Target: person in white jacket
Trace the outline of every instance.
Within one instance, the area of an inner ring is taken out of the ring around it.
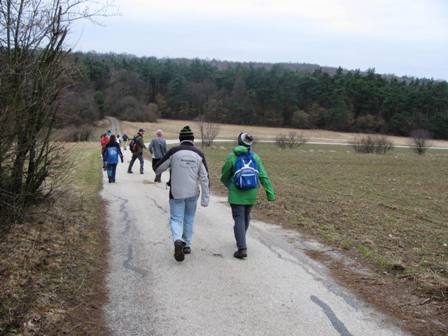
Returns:
[[[170,169],[170,180],[168,184],[170,187],[170,224],[172,236],[174,243],[174,256],[176,260],[180,262],[184,260],[184,255],[191,253],[191,248],[193,233],[193,229],[197,204],[200,195],[201,197],[201,205],[207,208],[209,201],[209,180],[207,164],[203,153],[194,146],[194,135],[189,126],[185,126],[180,132],[179,137],[180,145],[170,149],[162,159],[160,160],[155,168],[155,173],[160,174],[165,170]]]

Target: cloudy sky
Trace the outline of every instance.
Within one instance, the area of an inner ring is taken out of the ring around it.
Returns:
[[[204,0],[114,0],[119,15],[100,19],[101,25],[96,25],[89,22],[78,23],[72,30],[70,45],[74,50],[125,53],[141,56],[179,57],[243,61],[278,62],[301,62],[363,70],[374,67],[378,73],[390,73],[448,80],[448,0]]]

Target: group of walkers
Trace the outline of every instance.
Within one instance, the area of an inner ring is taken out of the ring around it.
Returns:
[[[167,145],[162,130],[157,130],[155,136],[149,144],[148,148],[152,156],[152,167],[155,173],[155,182],[161,182],[161,175],[165,170],[170,170],[169,187],[170,223],[171,234],[174,245],[174,257],[178,262],[182,262],[187,254],[191,253],[193,233],[197,204],[200,196],[201,206],[205,207],[209,206],[210,192],[210,184],[208,168],[204,154],[194,144],[194,134],[189,126],[184,126],[179,134],[180,144],[167,151]],[[247,133],[243,132],[237,136],[237,145],[228,156],[222,168],[220,180],[228,190],[228,197],[234,222],[234,232],[237,248],[234,254],[234,258],[243,259],[247,257],[246,233],[249,227],[251,210],[257,199],[257,192],[261,184],[264,187],[268,201],[274,201],[276,197],[271,182],[260,157],[251,149],[255,139]],[[103,157],[108,174],[109,182],[115,182],[115,173],[119,156],[123,163],[123,156],[119,146],[114,145],[116,137],[113,141],[111,133],[108,143],[103,151]],[[128,173],[132,173],[132,167],[137,158],[140,162],[140,173],[144,174],[144,166],[143,151],[146,147],[143,138],[145,131],[140,128],[137,134],[130,142],[129,146],[132,153],[132,158],[129,164]]]
[[[100,141],[102,151],[103,165],[103,169],[107,171],[107,174],[109,183],[115,183],[116,179],[116,168],[120,158],[122,163],[124,162],[123,157],[120,146],[120,135],[114,135],[110,130],[101,136]]]

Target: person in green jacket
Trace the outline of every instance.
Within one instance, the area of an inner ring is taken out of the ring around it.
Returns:
[[[275,193],[268,175],[259,156],[250,149],[254,140],[252,136],[246,133],[240,133],[238,137],[238,144],[228,156],[222,168],[221,181],[228,189],[228,200],[231,206],[232,214],[234,221],[234,233],[238,250],[234,253],[234,257],[240,259],[247,257],[246,233],[249,226],[250,218],[250,214],[252,207],[256,202],[259,185],[254,188],[245,190],[240,189],[235,183],[234,177],[235,171],[235,165],[239,156],[251,152],[253,158],[256,164],[256,168],[258,171],[258,177],[261,184],[265,189],[268,201],[275,201]]]

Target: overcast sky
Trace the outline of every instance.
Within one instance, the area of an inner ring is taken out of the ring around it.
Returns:
[[[196,58],[242,61],[315,63],[320,65],[339,66],[349,69],[360,69],[375,68],[378,73],[390,73],[448,80],[448,0],[114,0],[120,15],[101,19],[102,27],[88,22],[78,23],[72,30],[70,45],[74,50],[125,53],[143,56]]]

